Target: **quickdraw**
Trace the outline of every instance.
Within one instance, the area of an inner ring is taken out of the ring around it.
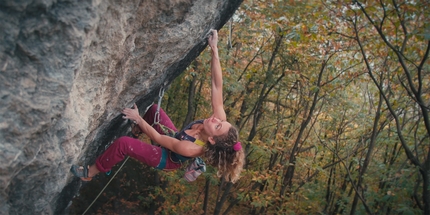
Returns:
[[[158,98],[158,104],[157,109],[154,115],[154,121],[152,125],[150,126],[155,127],[153,126],[158,125],[160,127],[164,134],[169,136],[174,137],[176,133],[175,130],[172,129],[160,123],[160,110],[162,99],[164,96],[164,86],[162,86],[159,91]],[[131,122],[131,131],[134,138],[137,138],[143,133],[139,127],[135,122]]]
[[[160,89],[158,97],[158,104],[156,112],[154,116],[154,121],[152,125],[152,128],[154,125],[158,125],[162,130],[164,134],[169,136],[174,137],[176,133],[174,130],[164,125],[159,123],[160,121],[160,110],[162,99],[164,96],[164,89],[163,85]]]

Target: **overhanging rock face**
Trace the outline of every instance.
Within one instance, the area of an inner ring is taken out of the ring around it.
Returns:
[[[69,192],[64,192],[64,187],[78,187],[72,182],[69,170],[71,164],[83,161],[92,161],[104,146],[116,138],[128,132],[129,126],[120,116],[121,109],[134,103],[143,106],[147,105],[154,100],[161,85],[167,85],[185,69],[189,64],[207,46],[206,37],[211,28],[219,29],[229,19],[240,4],[242,0],[160,0],[126,1],[100,0],[76,1],[47,0],[43,1],[23,0],[6,0],[0,2],[0,150],[0,214],[52,214],[62,210],[67,206],[58,204],[58,199],[68,200],[73,195]]]

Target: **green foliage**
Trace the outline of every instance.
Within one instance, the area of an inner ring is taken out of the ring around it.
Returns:
[[[428,6],[421,2],[400,1],[397,10],[391,1],[367,1],[364,10],[348,1],[245,1],[232,20],[232,37],[227,26],[220,30],[220,56],[223,69],[225,103],[229,121],[239,127],[242,142],[247,144],[247,165],[240,180],[228,194],[229,202],[240,201],[232,210],[247,213],[263,211],[267,214],[342,214],[355,210],[356,214],[374,213],[417,214],[421,212],[413,196],[420,196],[423,189],[419,168],[411,162],[404,150],[411,150],[420,162],[428,160],[429,132],[424,123],[422,109],[410,89],[421,87],[420,99],[427,102],[430,98],[430,85],[428,57],[424,58],[429,35]],[[209,52],[205,51],[172,85],[166,94],[169,100],[165,108],[176,124],[181,125],[187,111],[188,90],[192,81],[196,78],[195,104],[197,108],[194,118],[206,118],[210,113],[210,99]],[[160,194],[173,203],[162,207],[170,213],[180,213],[186,211],[198,211],[202,209],[204,183],[208,180],[211,188],[209,211],[214,210],[220,182],[216,175],[216,168],[211,168],[195,184],[189,184],[180,179],[182,174],[163,176],[174,189],[163,190]],[[403,26],[409,30],[406,35],[403,31]],[[357,205],[353,205],[354,198],[358,198]],[[382,26],[379,33],[374,27]],[[178,208],[178,195],[182,199]],[[381,92],[386,98],[380,101]],[[422,71],[417,69],[422,61]],[[356,197],[357,190],[361,198]]]

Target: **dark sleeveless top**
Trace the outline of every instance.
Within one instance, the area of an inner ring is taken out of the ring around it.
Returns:
[[[185,131],[191,129],[192,126],[196,124],[202,124],[203,122],[203,120],[197,120],[193,122],[192,122],[186,126],[180,131],[176,133],[174,137],[179,140],[186,140],[190,141],[194,143],[199,140],[187,134]],[[170,157],[172,161],[177,163],[179,162],[183,162],[189,159],[191,159],[191,157],[189,157],[183,156],[171,151],[170,153]],[[199,143],[198,145],[200,145]]]

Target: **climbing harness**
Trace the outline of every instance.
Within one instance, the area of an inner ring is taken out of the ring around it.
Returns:
[[[195,181],[200,174],[206,171],[206,165],[200,157],[196,157],[190,162],[186,168],[185,175],[184,173],[184,178],[189,182]],[[170,128],[160,123],[160,112],[161,102],[164,95],[164,89],[165,88],[161,87],[159,93],[158,104],[154,119],[152,126],[157,125],[161,128],[164,134],[172,137],[176,137],[177,132]],[[171,161],[175,163],[182,163],[189,159],[189,158],[183,156],[163,148],[162,151],[162,157],[160,163],[156,168],[159,169],[164,169],[168,157]],[[204,144],[201,140],[196,140],[199,141]]]

